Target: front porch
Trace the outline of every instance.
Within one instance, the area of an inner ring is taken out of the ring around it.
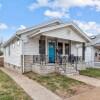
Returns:
[[[26,65],[25,70],[27,73],[27,70],[32,71],[39,74],[46,74],[55,72],[60,73],[64,75],[74,74],[78,74],[78,70],[86,69],[85,68],[84,58],[85,54],[84,56],[84,43],[82,42],[74,41],[66,39],[52,37],[46,36],[40,35],[42,36],[34,37],[34,38],[39,41],[39,43],[38,48],[39,52],[36,56],[36,54],[30,55],[24,55],[24,61],[25,61],[24,65]],[[83,49],[78,48],[81,46],[83,47]],[[32,37],[31,39],[33,39]]]

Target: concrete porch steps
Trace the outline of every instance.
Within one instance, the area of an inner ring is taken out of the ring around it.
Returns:
[[[60,73],[67,76],[70,75],[78,75],[80,73],[77,71],[76,70],[74,67],[71,66],[67,67],[67,65],[65,69],[64,67],[66,66],[61,65],[63,66],[58,66],[60,65],[56,66],[56,68],[58,71]]]

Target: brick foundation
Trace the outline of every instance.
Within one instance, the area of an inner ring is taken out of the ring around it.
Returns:
[[[4,63],[4,67],[7,68],[11,69],[12,70],[16,71],[20,73],[22,73],[22,68],[18,66],[5,62]]]

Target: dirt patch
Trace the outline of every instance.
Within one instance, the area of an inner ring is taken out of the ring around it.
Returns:
[[[36,74],[32,72],[27,73],[25,75],[31,79],[36,81],[42,85],[58,95],[62,98],[64,99],[68,97],[72,97],[71,96],[79,94],[90,90],[94,88],[94,86],[89,85],[79,81],[75,80],[59,74],[55,73],[44,76]]]

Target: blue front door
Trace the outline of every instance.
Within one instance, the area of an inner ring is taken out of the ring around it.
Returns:
[[[54,63],[55,61],[55,43],[51,42],[49,42],[49,63]]]

